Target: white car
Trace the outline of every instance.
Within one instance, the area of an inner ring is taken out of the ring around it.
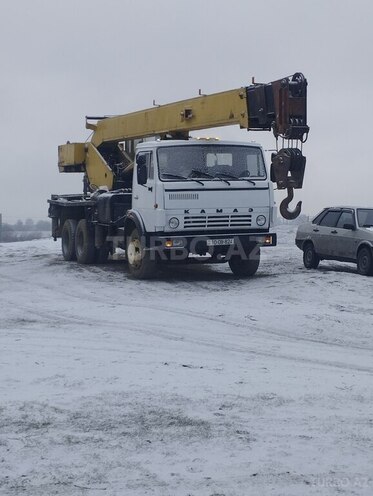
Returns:
[[[363,275],[373,275],[373,208],[359,207],[334,207],[323,209],[312,221],[298,226],[295,243],[303,252],[303,258],[304,266],[308,269],[316,269],[322,259],[357,263],[358,272]]]

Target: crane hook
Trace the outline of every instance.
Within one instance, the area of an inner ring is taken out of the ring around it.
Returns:
[[[281,202],[280,207],[280,212],[283,217],[288,220],[292,220],[298,217],[301,211],[301,207],[302,203],[301,201],[298,202],[294,210],[292,211],[288,210],[289,204],[293,199],[294,197],[294,190],[291,186],[287,188],[288,196]]]

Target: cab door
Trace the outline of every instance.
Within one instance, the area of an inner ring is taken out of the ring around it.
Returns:
[[[153,151],[139,151],[136,155],[135,171],[133,185],[133,208],[140,212],[145,224],[147,231],[154,231],[154,208],[156,196],[156,184],[154,178],[154,157]],[[144,179],[144,169],[147,171]]]

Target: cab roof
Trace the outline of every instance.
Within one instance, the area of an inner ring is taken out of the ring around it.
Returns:
[[[221,140],[213,138],[191,138],[187,140],[151,140],[142,142],[137,145],[138,148],[155,147],[185,146],[198,145],[216,146],[217,145],[242,146],[258,148],[262,149],[262,146],[258,143],[252,141],[250,142],[231,141]]]

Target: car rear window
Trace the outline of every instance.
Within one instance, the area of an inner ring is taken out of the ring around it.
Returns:
[[[358,209],[357,213],[359,225],[362,227],[373,227],[373,209]]]

